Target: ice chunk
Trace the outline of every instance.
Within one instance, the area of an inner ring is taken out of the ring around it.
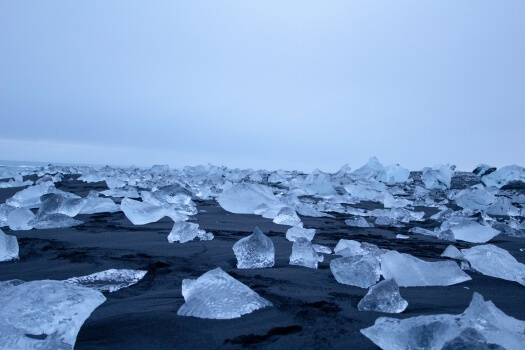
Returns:
[[[135,284],[141,280],[146,275],[147,271],[143,270],[117,269],[111,269],[85,276],[69,278],[65,282],[94,289],[103,292],[114,292]]]
[[[398,286],[394,279],[388,279],[380,282],[375,285],[371,286],[368,292],[358,304],[358,309],[361,311],[372,311],[388,313],[400,313],[404,311],[408,305],[408,302],[401,297]]]
[[[230,188],[223,191],[217,199],[222,208],[232,213],[247,214],[253,214],[255,209],[260,205],[264,203],[270,207],[278,207],[279,209],[284,206],[274,195],[271,189],[265,186],[256,184],[241,183],[234,185]]]
[[[301,220],[293,209],[289,207],[282,207],[278,213],[273,220],[274,223],[284,225],[295,226],[301,224]]]
[[[361,180],[344,186],[345,191],[347,191],[351,196],[356,198],[360,200],[381,201],[387,188],[383,183],[377,181],[373,180]]]
[[[478,222],[461,216],[452,216],[441,224],[441,231],[451,230],[456,240],[461,240],[476,243],[485,243],[500,233],[499,231],[494,229],[487,224]]]
[[[286,234],[286,238],[290,241],[294,241],[298,238],[303,237],[310,241],[312,240],[315,234],[316,230],[314,229],[308,229],[304,228],[301,226],[295,226],[287,230]]]
[[[377,180],[383,182],[392,184],[397,183],[403,183],[408,181],[410,174],[410,170],[403,168],[397,164],[391,165],[384,167],[384,172],[376,177]]]
[[[442,349],[446,343],[455,339],[466,329],[473,328],[479,331],[489,344],[496,344],[506,349],[525,349],[525,322],[518,320],[507,315],[500,310],[490,301],[485,301],[481,295],[475,292],[468,308],[460,315],[441,314],[415,317],[404,319],[399,319],[384,317],[378,318],[373,326],[362,330],[360,332],[381,348],[386,350],[395,349]]]
[[[445,286],[457,284],[472,279],[466,273],[461,270],[456,262],[451,261],[428,262],[407,254],[403,254],[396,251],[390,251],[381,256],[381,272],[385,279],[394,278],[399,285],[405,287],[428,286]]]
[[[153,194],[156,198],[164,203],[183,205],[187,205],[191,203],[192,193],[187,189],[178,184],[172,184],[170,185],[161,187]]]
[[[374,179],[378,177],[384,177],[385,171],[384,166],[380,163],[376,157],[371,157],[366,164],[352,172],[348,175],[351,179],[356,180],[365,180],[373,178]]]
[[[294,185],[304,190],[307,195],[315,195],[326,196],[337,195],[329,176],[318,169],[315,169],[312,173],[307,176],[304,182],[300,181],[294,181]]]
[[[490,215],[497,215],[506,216],[508,215],[513,216],[520,216],[519,209],[512,205],[510,198],[498,196],[496,201],[492,205],[487,208],[486,213]]]
[[[23,207],[24,208],[19,208],[10,212],[7,217],[7,221],[8,225],[11,230],[29,230],[33,227],[28,223],[35,218],[35,216],[30,209]]]
[[[7,204],[17,207],[24,207],[35,208],[40,205],[40,197],[45,194],[57,191],[56,190],[52,182],[45,182],[40,184],[32,186],[18,192],[10,198],[6,200]]]
[[[63,281],[42,280],[23,283],[17,282],[3,285],[0,290],[0,348],[5,349],[73,349],[79,331],[83,323],[97,307],[103,303],[106,299],[100,292],[93,289],[72,285]]]
[[[83,222],[72,218],[64,214],[54,213],[56,214],[50,214],[35,218],[28,223],[32,227],[38,229],[45,229],[64,228],[76,226],[83,224]]]
[[[19,249],[17,238],[16,236],[6,235],[0,228],[0,261],[10,261],[8,260],[18,259]]]
[[[385,208],[402,208],[413,204],[413,202],[409,200],[400,198],[396,198],[391,194],[389,192],[385,192],[384,195],[383,200],[383,204]]]
[[[36,215],[37,219],[50,214],[64,214],[70,217],[73,217],[79,214],[85,203],[85,200],[81,198],[67,198],[59,194],[55,193],[51,193],[40,196],[41,205]]]
[[[480,177],[487,175],[497,170],[497,168],[484,164],[479,164],[473,171],[473,173]]]
[[[484,176],[482,176],[481,181],[487,186],[492,186],[500,188],[512,181],[518,181],[525,182],[525,168],[515,165],[509,165],[511,166],[506,166]]]
[[[317,254],[317,253],[312,246],[312,243],[305,238],[301,237],[294,241],[292,248],[292,253],[290,257],[290,265],[296,265],[311,268],[317,269],[318,265],[318,262],[322,262],[324,259],[324,257]]]
[[[175,222],[187,220],[187,215],[175,211],[172,207],[166,206],[156,206],[148,203],[142,202],[127,198],[124,198],[121,203],[121,209],[129,220],[135,225],[142,225],[157,221],[166,216],[171,217]]]
[[[131,187],[126,186],[125,188],[119,188],[106,190],[101,192],[101,194],[102,194],[109,197],[120,198],[140,198],[140,196],[136,189]]]
[[[467,349],[476,350],[505,350],[505,348],[495,344],[488,344],[486,340],[480,332],[473,328],[466,328],[455,338],[445,343],[441,350],[456,350],[460,349],[469,350]]]
[[[103,198],[99,197],[99,193],[96,191],[91,191],[86,198],[86,202],[80,212],[80,214],[84,214],[107,213],[111,213],[116,212],[120,210],[120,208],[112,199],[108,198]]]
[[[199,225],[194,223],[190,223],[182,221],[178,222],[175,222],[171,231],[167,238],[170,243],[178,242],[183,243],[189,242],[198,237],[202,240],[208,240],[213,239],[213,236],[209,237],[209,235],[206,231],[199,229]],[[202,237],[205,239],[200,238]]]
[[[8,216],[10,212],[14,211],[16,208],[16,207],[3,203],[4,204],[0,204],[0,227],[6,226],[8,225],[7,220],[7,216]]]
[[[182,283],[182,292],[185,302],[178,311],[177,314],[183,316],[192,316],[200,318],[215,319],[228,319],[237,318],[243,315],[268,306],[272,306],[272,303],[261,297],[244,284],[238,281],[225,272],[220,267],[207,272],[195,280],[188,279],[184,279]]]
[[[432,168],[427,167],[422,169],[422,180],[424,184],[426,189],[439,189],[444,190],[449,189],[452,177],[454,172],[452,167],[449,165],[437,165]]]
[[[275,251],[273,243],[271,239],[265,235],[256,227],[253,233],[249,236],[243,238],[236,242],[233,247],[233,250],[237,259],[237,268],[242,269],[262,268],[271,267],[274,265],[275,255]]]
[[[464,260],[464,255],[455,246],[451,245],[449,245],[441,255],[442,257],[446,257],[459,260]]]
[[[404,223],[408,223],[411,221],[422,221],[425,213],[421,211],[417,211],[408,210],[404,208],[397,208],[393,209],[376,209],[368,213],[370,216],[379,217],[387,217],[392,219],[395,221],[399,221]]]
[[[433,231],[418,227],[413,227],[408,231],[411,233],[415,233],[434,237],[440,239],[450,241],[455,241],[455,239],[454,235],[451,230],[439,231],[441,230]]]
[[[470,209],[474,211],[485,211],[489,207],[497,201],[496,197],[485,189],[482,185],[475,185],[467,189],[460,191],[455,197],[456,202],[460,207]]]
[[[353,240],[340,239],[335,248],[334,249],[334,253],[338,255],[346,256],[359,255],[371,255],[377,258],[380,258],[382,254],[383,254],[389,250],[381,249],[377,246],[373,244],[364,242],[360,242]]]
[[[334,259],[330,263],[330,269],[335,278],[339,283],[356,286],[363,288],[367,288],[377,283],[380,278],[380,263],[376,257],[369,255],[355,255],[353,256],[346,256]]]
[[[468,249],[463,249],[460,251],[464,254],[464,259],[468,261],[473,269],[485,275],[503,279],[511,281],[515,281],[525,286],[525,265],[519,262],[506,250],[490,244],[476,246]]]
[[[317,252],[319,253],[326,254],[331,254],[332,252],[331,248],[328,247],[323,245],[316,244],[312,244],[313,249]]]
[[[349,219],[345,220],[345,224],[351,227],[367,228],[371,226],[370,225],[363,217],[356,217]]]

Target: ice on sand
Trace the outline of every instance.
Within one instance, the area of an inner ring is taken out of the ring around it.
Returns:
[[[407,287],[426,286],[445,286],[457,284],[472,279],[465,272],[461,270],[457,263],[453,261],[448,261],[428,262],[417,258],[412,255],[400,253],[396,251],[390,251],[381,256],[381,270],[382,274],[385,279],[394,278],[399,286]]]
[[[8,216],[10,212],[14,211],[16,208],[16,207],[3,203],[4,204],[0,204],[0,227],[6,226],[8,225],[7,220],[7,216]]]
[[[294,241],[299,238],[302,237],[306,238],[309,241],[311,241],[315,235],[316,231],[315,229],[307,229],[301,226],[295,226],[287,230],[286,235],[287,240],[292,241]]]
[[[32,186],[18,192],[10,198],[6,200],[7,204],[17,207],[24,207],[35,208],[40,205],[40,197],[45,194],[57,191],[56,190],[52,182],[43,182],[43,183]]]
[[[103,198],[99,197],[99,193],[96,191],[91,191],[86,198],[86,202],[80,212],[80,214],[84,214],[107,213],[105,212],[111,213],[116,212],[120,210],[119,206],[110,198]]]
[[[176,242],[185,243],[191,241],[197,237],[202,240],[209,240],[213,239],[213,234],[209,233],[204,230],[199,229],[199,225],[194,223],[190,223],[182,221],[178,221],[180,222],[175,222],[171,231],[167,238],[170,244]]]
[[[272,303],[261,297],[247,286],[232,277],[220,268],[216,268],[203,274],[197,280],[187,279],[182,280],[182,294],[185,301],[176,314],[183,316],[192,316],[200,318],[215,319],[229,319],[236,318],[267,306],[272,306]]]
[[[121,203],[121,209],[129,220],[135,225],[142,225],[155,222],[166,216],[170,217],[175,221],[184,221],[189,217],[185,214],[179,213],[169,206],[156,206],[149,203],[142,202],[127,198],[124,198]]]
[[[384,317],[378,318],[373,326],[360,330],[363,334],[381,348],[385,350],[396,349],[442,349],[445,344],[459,337],[464,330],[472,328],[476,329],[486,340],[490,344],[496,344],[506,349],[525,349],[525,322],[516,319],[507,315],[496,307],[491,301],[485,301],[480,294],[474,293],[471,303],[465,311],[459,315],[441,314],[415,317],[404,319],[399,319]],[[471,349],[478,349],[478,346]]]
[[[485,275],[503,279],[511,281],[515,281],[525,286],[525,264],[520,263],[506,250],[490,244],[476,246],[468,249],[462,249],[463,258],[468,261],[473,269]]]
[[[496,196],[489,192],[481,185],[475,185],[467,189],[460,191],[455,197],[456,202],[460,207],[470,209],[474,211],[485,211],[493,204],[497,201]]]
[[[67,215],[59,213],[53,213],[55,214],[50,214],[39,217],[37,217],[29,222],[28,224],[34,228],[39,229],[43,229],[64,228],[76,226],[83,224],[83,222],[79,220],[75,220]]]
[[[487,186],[492,186],[500,188],[512,181],[518,181],[525,182],[525,168],[515,165],[509,165],[511,166],[506,166],[499,169],[484,176],[482,176],[481,181]]]
[[[449,230],[453,233],[455,239],[475,243],[485,243],[500,233],[500,231],[494,229],[484,222],[481,223],[462,216],[452,216],[444,222],[443,222],[440,228],[442,232]]]
[[[388,313],[400,313],[404,311],[408,305],[408,302],[401,297],[398,286],[394,279],[386,279],[370,287],[368,292],[358,304],[358,309],[361,311],[372,311]]]
[[[273,220],[274,223],[284,225],[295,226],[301,223],[301,221],[294,209],[285,206],[281,208]]]
[[[377,283],[380,278],[380,263],[376,257],[369,255],[355,255],[353,256],[346,256],[334,259],[330,263],[330,269],[335,278],[339,283],[356,286],[363,288],[367,288]]]
[[[117,269],[111,269],[85,276],[69,278],[65,282],[94,289],[103,292],[114,292],[135,284],[141,280],[146,275],[147,271],[143,270]]]
[[[85,199],[79,198],[68,198],[56,193],[50,193],[44,195],[40,197],[41,204],[39,209],[36,215],[38,219],[39,218],[51,214],[64,214],[70,217],[73,217],[80,213],[85,203]]]
[[[7,217],[7,224],[11,230],[29,230],[33,227],[28,223],[35,218],[35,216],[30,209],[23,207],[24,208],[19,208],[10,212]]]
[[[0,348],[5,349],[73,349],[79,331],[83,323],[97,307],[103,303],[106,299],[99,291],[89,288],[73,285],[63,281],[42,280],[24,283],[20,281],[6,282],[1,283],[0,292]]]
[[[367,228],[371,226],[370,225],[363,217],[353,217],[355,218],[345,220],[345,224],[351,227]]]
[[[439,189],[444,190],[449,189],[452,177],[454,172],[452,167],[449,165],[437,165],[432,168],[427,167],[422,169],[422,180],[424,184],[426,189]]]
[[[447,257],[452,259],[463,260],[464,260],[464,254],[458,249],[454,246],[453,245],[449,245],[441,255],[443,257]]]
[[[236,242],[233,247],[233,250],[237,259],[237,268],[242,269],[262,268],[271,267],[274,265],[275,255],[275,251],[273,243],[271,239],[265,235],[256,227],[253,233],[249,236],[243,238]]]
[[[218,197],[217,200],[223,209],[233,213],[244,214],[253,214],[256,208],[263,203],[267,205],[271,208],[276,206],[280,208],[283,206],[274,195],[271,189],[266,186],[255,184],[242,183],[234,185],[228,189],[224,190]]]
[[[312,243],[304,237],[300,237],[294,241],[292,248],[292,253],[290,257],[290,265],[294,265],[317,269],[318,265],[318,262],[322,262],[325,258],[323,256],[318,254],[312,246]]]
[[[6,235],[0,228],[0,261],[7,261],[15,259],[18,259],[19,249],[18,241],[16,236]]]

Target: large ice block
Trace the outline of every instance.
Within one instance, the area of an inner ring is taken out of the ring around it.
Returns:
[[[146,275],[147,271],[145,270],[117,269],[110,269],[85,276],[68,278],[65,282],[94,289],[103,292],[114,292],[124,288],[128,287],[137,283]]]
[[[264,203],[271,207],[280,207],[284,206],[275,196],[269,187],[257,184],[242,183],[234,185],[228,189],[224,190],[218,197],[217,200],[223,209],[233,213],[246,214],[253,214],[255,209],[260,205]]]
[[[176,314],[183,316],[192,316],[200,318],[215,319],[229,319],[236,318],[267,306],[272,306],[272,303],[261,297],[244,284],[238,281],[225,272],[220,267],[202,274],[197,280],[188,279],[184,279],[182,283],[182,294],[185,301]]]
[[[330,263],[330,269],[335,278],[339,283],[356,286],[363,288],[367,288],[377,283],[380,278],[380,264],[377,258],[371,255],[354,255],[352,256],[346,256],[334,259]]]

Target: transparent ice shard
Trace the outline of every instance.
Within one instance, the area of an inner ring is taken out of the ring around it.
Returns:
[[[265,235],[256,227],[253,233],[249,236],[243,238],[236,242],[233,247],[233,250],[237,259],[237,268],[241,269],[264,268],[271,267],[274,265],[275,257],[275,251],[273,243],[271,239]]]
[[[312,244],[313,249],[317,252],[319,253],[326,254],[332,254],[332,252],[331,248],[328,247],[323,245],[316,244]]]
[[[324,257],[319,255],[314,249],[311,242],[304,237],[300,237],[294,241],[292,248],[292,253],[290,257],[290,265],[294,265],[317,269],[318,265],[318,262],[322,262],[324,259]]]
[[[121,209],[129,220],[135,225],[142,225],[157,221],[166,216],[171,217],[175,222],[179,221],[188,220],[188,215],[180,213],[168,206],[156,206],[148,203],[142,202],[127,198],[124,198],[121,203]]]
[[[24,208],[19,208],[10,212],[7,217],[7,224],[11,230],[29,230],[33,227],[28,223],[35,218],[35,216],[30,209],[23,207]]]
[[[79,214],[84,205],[86,201],[81,198],[68,198],[56,193],[48,193],[40,197],[41,204],[39,209],[36,215],[38,219],[39,218],[51,214],[64,214],[70,217],[73,217]]]
[[[371,255],[354,255],[352,256],[346,256],[334,259],[330,263],[330,269],[335,278],[339,283],[356,286],[363,288],[367,288],[377,283],[380,278],[380,264],[377,258]]]
[[[453,245],[449,245],[441,255],[443,257],[447,257],[453,259],[460,260],[464,260],[464,254],[458,249],[454,246]]]
[[[179,242],[184,243],[191,241],[197,237],[201,238],[201,240],[208,240],[213,239],[213,235],[210,237],[206,231],[199,229],[199,225],[194,223],[190,223],[182,221],[177,221],[179,222],[175,222],[171,231],[167,238],[169,243]]]
[[[520,263],[506,250],[490,244],[476,246],[468,249],[462,249],[463,258],[468,261],[473,269],[485,275],[503,279],[511,281],[515,281],[525,286],[525,264]]]
[[[451,230],[456,240],[461,240],[474,243],[485,243],[500,233],[499,231],[494,229],[484,222],[483,223],[461,216],[452,216],[442,223],[440,230],[442,231]]]
[[[8,225],[7,221],[7,217],[9,214],[11,212],[16,209],[16,207],[3,203],[1,204],[0,205],[0,227],[3,227]]]
[[[43,229],[66,228],[76,226],[83,224],[83,222],[79,220],[75,220],[67,215],[58,213],[53,213],[55,214],[50,214],[41,216],[35,218],[28,223],[32,227],[38,229]]]
[[[10,261],[8,260],[18,259],[19,249],[17,238],[16,236],[6,235],[0,228],[0,261]]]
[[[238,281],[225,272],[220,267],[202,274],[197,280],[188,279],[184,279],[182,283],[182,292],[185,302],[178,311],[177,314],[183,316],[192,316],[200,318],[215,319],[228,319],[237,318],[261,308],[272,306],[272,303],[261,297],[244,284]]]
[[[110,213],[120,211],[120,208],[112,199],[99,197],[99,193],[96,191],[91,191],[86,198],[86,201],[79,214]]]
[[[297,238],[303,237],[305,238],[309,241],[311,241],[315,235],[316,231],[315,229],[307,229],[301,226],[295,226],[287,230],[286,235],[287,240],[294,242]]]
[[[40,197],[45,194],[57,191],[56,190],[52,182],[45,182],[27,188],[16,193],[10,198],[6,200],[7,204],[17,207],[17,208],[22,207],[34,208],[39,207],[40,203]]]
[[[361,311],[372,311],[388,313],[400,313],[404,311],[408,305],[408,302],[401,297],[398,286],[394,279],[386,279],[370,287],[368,292],[358,304],[358,309]]]
[[[278,213],[273,220],[274,223],[284,225],[295,226],[301,224],[301,220],[298,216],[296,212],[291,208],[286,206],[281,208]]]
[[[452,177],[454,172],[452,167],[449,165],[437,165],[432,168],[427,167],[422,169],[422,180],[424,184],[426,189],[439,189],[444,190],[449,189]]]
[[[128,287],[137,283],[146,275],[147,271],[145,270],[117,269],[110,269],[85,276],[69,278],[65,282],[72,284],[95,289],[101,292],[114,292],[124,288]]]
[[[407,287],[426,286],[445,286],[457,284],[472,279],[466,273],[461,270],[456,262],[452,261],[448,261],[428,262],[417,258],[411,255],[400,253],[396,251],[390,251],[381,256],[381,272],[385,279],[394,278],[399,286]]]
[[[230,188],[223,191],[217,199],[222,208],[232,213],[247,214],[253,214],[255,209],[260,205],[264,203],[270,207],[282,207],[283,205],[275,196],[270,188],[266,186],[257,184],[240,183],[234,185]]]
[[[1,349],[73,349],[79,331],[83,323],[97,307],[103,303],[106,299],[100,292],[93,289],[74,285],[61,281],[42,280],[23,283],[3,283],[0,287],[0,343]]]
[[[370,225],[363,217],[356,217],[349,219],[345,220],[345,224],[351,227],[367,228],[371,226]]]
[[[465,330],[471,328],[476,329],[486,340],[490,344],[496,344],[506,349],[525,349],[525,322],[516,319],[507,315],[496,307],[492,302],[484,300],[480,294],[474,293],[472,300],[468,308],[461,315],[440,314],[436,315],[420,316],[404,319],[399,319],[384,317],[378,318],[373,326],[361,330],[360,332],[382,349],[386,350],[403,349],[442,349],[445,344],[457,338]]]

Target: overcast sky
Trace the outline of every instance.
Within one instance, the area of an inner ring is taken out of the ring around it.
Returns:
[[[460,170],[472,170],[479,162],[497,166],[512,164],[525,165],[525,1],[454,1],[370,1],[193,1],[70,1],[4,0],[0,4],[0,159],[147,166],[166,163],[174,167],[211,163],[230,167],[335,171],[347,162],[354,170],[376,155],[384,165],[397,163],[412,170],[441,163],[456,164]]]

